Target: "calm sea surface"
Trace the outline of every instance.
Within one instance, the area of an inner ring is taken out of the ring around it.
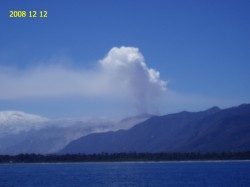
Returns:
[[[88,186],[151,186],[196,187],[250,187],[250,162],[177,162],[167,163],[161,162],[163,163],[90,163],[68,164],[6,164],[0,165],[0,187],[54,187],[65,186],[69,187]]]

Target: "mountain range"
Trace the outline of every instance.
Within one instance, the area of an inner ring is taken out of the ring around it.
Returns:
[[[250,151],[250,104],[244,104],[237,107],[222,109],[214,107],[204,111],[196,112],[189,112],[185,111],[177,113],[160,116],[155,116],[146,114],[130,117],[120,120],[116,120],[104,118],[63,119],[50,119],[40,116],[17,111],[4,111],[0,112],[0,154],[5,155],[14,155],[22,153],[51,154],[66,154],[83,153],[87,154],[107,152],[108,153],[133,152],[148,152],[152,153],[159,152],[223,152]]]
[[[217,106],[204,111],[198,112],[188,112],[184,111],[179,113],[160,116],[154,116],[136,125],[129,129],[99,133],[93,133],[75,140],[70,143],[58,153],[61,154],[65,154],[82,153],[87,154],[98,153],[141,152],[220,152],[250,151],[250,104],[244,104],[239,106],[226,109],[219,109]]]

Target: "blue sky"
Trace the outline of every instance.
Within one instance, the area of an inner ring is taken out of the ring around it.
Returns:
[[[103,59],[113,47],[129,46],[137,48],[144,57],[147,67],[157,70],[160,74],[160,79],[167,82],[167,95],[153,105],[159,105],[159,110],[161,114],[186,110],[200,110],[217,105],[221,107],[226,107],[250,102],[250,23],[250,1],[224,0],[217,1],[191,0],[179,1],[157,0],[118,1],[106,0],[77,0],[71,1],[67,0],[55,1],[8,0],[1,2],[0,11],[0,65],[1,69],[8,69],[14,77],[19,77],[12,71],[18,71],[17,75],[31,71],[39,67],[47,67],[60,64],[64,69],[96,72],[99,60]],[[129,115],[136,113],[136,109],[128,103],[126,99],[115,101],[111,99],[105,99],[101,96],[95,97],[83,96],[78,93],[64,95],[28,95],[8,98],[0,96],[0,110],[17,110],[44,115],[50,117],[76,117],[88,115],[102,115],[106,116]],[[48,18],[44,19],[38,18],[34,19],[26,18],[9,18],[9,10],[48,10]],[[12,80],[13,88],[17,83],[12,76],[7,79]],[[2,89],[5,89],[4,82],[3,77],[0,81]],[[0,91],[8,93],[8,89]],[[31,85],[30,90],[34,90]]]

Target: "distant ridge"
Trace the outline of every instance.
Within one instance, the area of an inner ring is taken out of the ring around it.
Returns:
[[[81,137],[85,135],[90,134],[96,132],[105,132],[113,130],[114,131],[121,129],[128,129],[137,124],[142,122],[150,117],[147,115],[142,115],[131,117],[126,118],[120,121],[110,119],[106,118],[66,119],[49,119],[39,116],[33,114],[29,114],[19,111],[0,111],[0,154],[4,155],[31,154],[33,153],[38,154],[50,154],[58,152],[72,141]]]
[[[116,132],[96,133],[85,136],[72,142],[58,153],[60,154],[73,153],[83,153],[87,154],[107,152],[108,153],[131,152],[203,152],[223,152],[250,151],[250,104],[244,104],[239,106],[226,109],[219,109],[217,106],[204,111],[198,112],[183,112],[161,116],[154,116],[147,120],[135,126],[128,130],[120,130]]]

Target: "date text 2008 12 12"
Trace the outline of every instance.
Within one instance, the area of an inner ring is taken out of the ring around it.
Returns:
[[[33,11],[27,11],[21,10],[15,11],[17,10],[13,11],[11,9],[9,17],[12,18],[27,18],[25,17],[34,18],[47,18],[48,16],[48,11],[45,10],[41,11],[31,10]]]

